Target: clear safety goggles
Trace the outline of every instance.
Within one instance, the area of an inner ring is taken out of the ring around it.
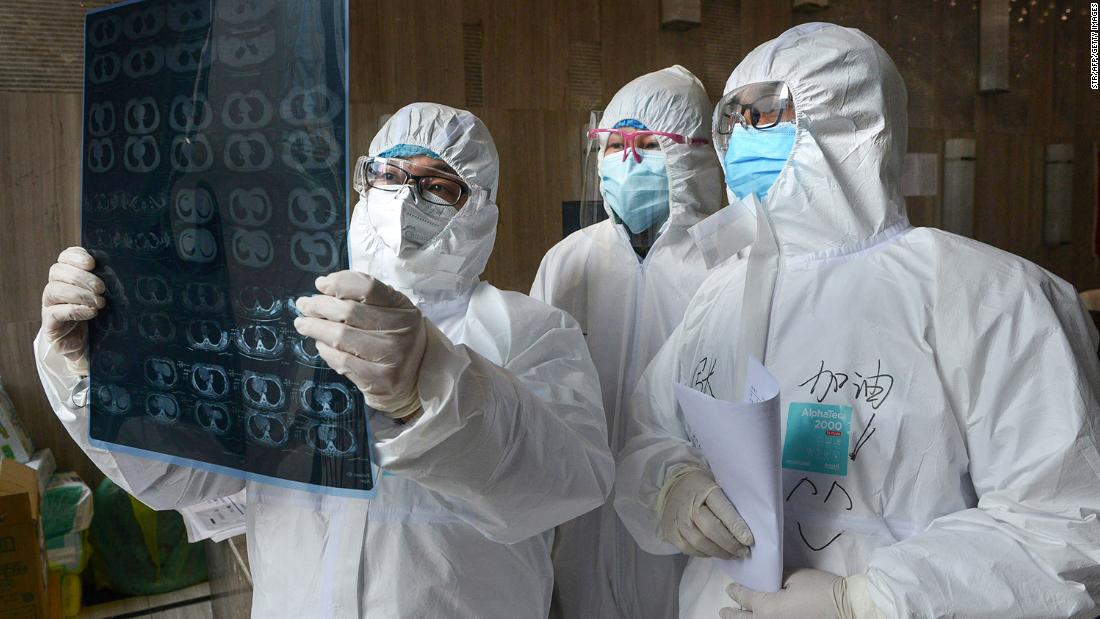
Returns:
[[[766,130],[774,128],[782,124],[795,122],[795,106],[789,87],[781,81],[749,83],[725,95],[718,103],[715,113],[715,129],[720,147],[725,148],[734,129],[738,125],[759,130]]]
[[[641,150],[647,150],[644,145],[648,142],[653,143],[649,138],[653,136],[658,136],[666,138],[678,144],[699,145],[705,145],[710,143],[709,139],[688,137],[680,134],[660,131],[640,130],[625,127],[618,129],[597,128],[588,130],[587,136],[591,140],[599,139],[600,134],[607,134],[607,141],[602,152],[604,156],[622,151],[622,160],[626,160],[628,153],[632,154],[636,162],[641,162]]]
[[[362,156],[357,160],[354,178],[354,188],[360,193],[365,193],[369,187],[384,191],[395,192],[407,185],[413,186],[419,197],[433,204],[447,206],[456,206],[471,190],[470,186],[459,177],[419,165],[405,159]],[[431,172],[426,175],[421,172]]]

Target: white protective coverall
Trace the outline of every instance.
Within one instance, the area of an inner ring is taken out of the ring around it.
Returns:
[[[330,496],[247,482],[247,536],[254,587],[253,617],[384,618],[458,617],[471,619],[547,617],[552,583],[551,550],[553,527],[602,503],[609,492],[613,470],[594,371],[581,331],[572,317],[521,294],[499,290],[478,279],[492,250],[498,213],[494,200],[498,175],[498,155],[487,128],[470,112],[420,102],[401,109],[386,123],[369,147],[373,155],[401,142],[433,149],[469,183],[480,187],[442,233],[405,266],[376,237],[361,207],[352,219],[353,267],[384,279],[409,296],[450,341],[429,336],[418,384],[424,414],[403,427],[376,413],[372,418],[377,457],[387,473],[379,478],[377,499],[368,500]],[[237,492],[245,482],[229,477],[100,450],[87,445],[87,409],[73,406],[68,397],[77,380],[40,334],[35,344],[41,379],[57,414],[72,436],[106,475],[155,509],[170,509]]]
[[[872,601],[888,617],[1063,617],[1091,610],[1100,580],[1100,455],[1097,448],[1100,375],[1096,351],[1097,334],[1070,285],[1024,259],[938,229],[909,227],[899,187],[907,130],[905,85],[887,54],[861,31],[825,24],[806,24],[753,50],[731,74],[725,90],[760,81],[785,80],[793,92],[798,133],[792,154],[763,205],[778,243],[779,257],[764,362],[780,383],[783,436],[809,420],[797,413],[815,405],[837,413],[849,442],[808,457],[814,466],[842,466],[843,475],[783,468],[785,567],[811,567],[845,576],[866,572]],[[673,381],[730,401],[748,259],[714,268],[687,309],[684,320],[646,372],[631,404],[641,424],[619,459],[615,506],[641,547],[652,552],[675,552],[675,547],[659,538],[655,504],[665,476],[684,466],[706,467],[703,455],[689,441],[672,388]],[[709,559],[692,558],[680,588],[681,617],[715,618],[720,608],[734,606],[722,590],[731,580]],[[785,446],[785,457],[807,454],[794,445]]]
[[[624,225],[616,223],[605,201],[609,219],[577,231],[553,247],[543,259],[530,295],[571,313],[583,327],[599,375],[612,452],[623,448],[625,406],[642,372],[683,316],[684,310],[708,270],[686,229],[719,209],[721,196],[721,170],[709,146],[679,144],[658,136],[666,161],[670,199],[668,220],[643,260],[639,261]],[[663,619],[676,616],[676,593],[685,561],[684,556],[656,556],[640,550],[624,528],[609,501],[606,505],[559,527],[554,552],[555,580],[555,610],[568,619],[590,618]],[[615,94],[601,118],[601,126],[609,128],[625,118],[639,120],[649,129],[708,139],[712,106],[700,81],[683,67],[674,66],[636,78]]]

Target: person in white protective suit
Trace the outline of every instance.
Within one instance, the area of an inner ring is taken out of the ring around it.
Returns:
[[[530,294],[573,315],[583,328],[599,375],[612,452],[623,447],[625,404],[646,366],[680,320],[687,304],[708,270],[686,229],[720,208],[721,171],[709,145],[712,106],[699,80],[683,67],[674,66],[633,79],[612,98],[601,119],[599,171],[608,219],[577,231],[553,247],[543,259]],[[604,506],[557,528],[554,552],[555,588],[554,615],[570,619],[599,618],[662,619],[677,616],[677,590],[685,560],[677,555],[653,555],[640,550],[624,528],[609,500]],[[639,236],[656,237],[639,250],[631,245]]]
[[[1071,286],[1028,260],[931,228],[910,228],[898,186],[906,145],[906,87],[888,55],[863,32],[828,24],[802,24],[752,51],[733,72],[715,112],[715,143],[724,165],[733,209],[760,202],[753,225],[759,231],[749,258],[714,268],[686,311],[684,320],[645,373],[631,405],[640,422],[619,459],[615,506],[639,544],[653,553],[706,547],[715,525],[714,497],[721,496],[703,457],[690,441],[673,394],[673,381],[713,396],[737,402],[734,367],[757,352],[781,386],[785,587],[774,594],[748,590],[732,582],[711,559],[691,558],[680,587],[681,617],[1094,617],[1100,591],[1100,453],[1097,448],[1100,368],[1095,354],[1097,336]],[[727,105],[750,87],[788,87],[793,125],[783,128],[783,114],[772,118],[742,97],[739,105]],[[787,157],[773,169],[769,163],[790,135]],[[813,411],[827,414],[830,427],[815,429]],[[767,137],[767,126],[779,118],[780,132]],[[728,527],[737,523],[730,513],[716,519]]]
[[[418,102],[400,109],[380,130],[356,173],[362,197],[351,219],[352,268],[318,279],[319,295],[298,299],[297,330],[313,338],[328,363],[357,384],[376,413],[371,420],[377,458],[384,470],[375,500],[360,500],[247,482],[248,551],[254,584],[254,617],[374,617],[546,618],[551,594],[553,527],[601,504],[609,493],[613,471],[595,372],[580,329],[571,316],[518,293],[502,291],[478,279],[492,250],[497,220],[498,157],[488,130],[473,114],[439,105]],[[237,492],[245,483],[234,478],[103,451],[87,445],[88,410],[74,402],[85,358],[84,324],[103,303],[103,282],[89,273],[94,261],[82,248],[63,251],[44,293],[43,328],[35,343],[41,378],[55,411],[73,437],[108,476],[153,508],[170,509]]]

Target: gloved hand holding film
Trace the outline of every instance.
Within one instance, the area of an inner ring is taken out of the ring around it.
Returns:
[[[79,375],[88,375],[87,347],[88,335],[87,321],[91,320],[107,304],[103,295],[106,289],[103,281],[91,272],[95,265],[95,259],[82,247],[71,247],[61,252],[56,263],[49,270],[48,282],[44,288],[42,296],[42,314],[43,333],[52,346],[64,356],[71,371]]]
[[[424,318],[410,300],[384,283],[366,274],[348,270],[317,278],[316,285],[321,294],[297,299],[296,306],[300,315],[293,324],[301,335],[316,339],[318,352],[330,367],[353,382],[363,393],[369,406],[395,419],[409,418],[421,408],[418,392],[418,377],[427,342]]]

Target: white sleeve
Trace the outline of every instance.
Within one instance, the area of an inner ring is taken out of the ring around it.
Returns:
[[[1092,599],[1100,592],[1100,457],[1097,444],[1100,378],[1093,328],[1068,285],[1049,280],[1033,283],[1013,282],[1018,291],[988,290],[972,309],[953,304],[951,322],[942,329],[953,342],[974,342],[963,351],[951,343],[942,344],[944,377],[966,436],[971,479],[979,499],[976,507],[937,518],[923,533],[871,553],[868,574],[873,600],[887,615],[931,617],[1067,617],[1085,611],[1096,614]]]
[[[692,444],[685,430],[686,426],[673,392],[673,385],[678,379],[678,356],[681,328],[677,327],[647,368],[635,390],[628,409],[625,446],[618,456],[614,506],[619,516],[642,549],[652,554],[675,554],[681,551],[658,535],[659,515],[656,510],[659,493],[668,475],[683,467],[709,469],[701,452]]]
[[[487,537],[500,543],[515,543],[548,530],[603,504],[610,490],[615,467],[609,451],[598,380],[580,330],[569,316],[555,311],[560,323],[526,343],[512,342],[503,368],[463,345],[454,345],[429,322],[428,344],[419,379],[419,391],[424,411],[416,420],[389,436],[379,433],[376,450],[382,468],[415,481],[454,506],[454,512]]]
[[[71,395],[82,379],[70,372],[64,358],[52,348],[40,330],[34,342],[35,359],[41,382],[53,410],[72,438],[104,474],[129,493],[153,509],[164,510],[189,506],[210,499],[230,496],[244,488],[244,480],[159,461],[116,453],[89,445],[89,422],[87,406],[76,406]]]

